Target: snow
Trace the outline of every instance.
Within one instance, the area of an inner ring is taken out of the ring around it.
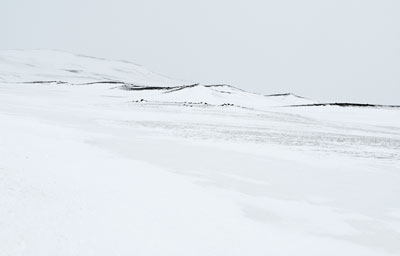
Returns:
[[[302,104],[311,104],[316,102],[310,100],[292,96],[293,95],[286,95],[278,97],[266,97],[266,96],[254,93],[250,93],[228,85],[198,85],[194,86],[188,86],[182,89],[183,88],[164,90],[142,90],[137,92],[132,96],[136,100],[140,100],[142,99],[147,101],[161,103],[161,102],[176,103],[187,103],[221,105],[231,104],[238,107],[242,107],[254,109],[264,110],[268,109],[272,106],[282,106]]]
[[[130,73],[125,76],[114,70],[125,62],[101,60],[52,51],[9,51],[0,55],[0,178],[0,255],[336,255],[400,255],[400,110],[396,108],[320,107],[285,107],[313,101],[292,95],[267,96],[246,92],[228,85],[216,86],[197,85],[189,87],[152,90],[125,90],[114,84],[78,84],[104,81],[110,78],[123,82],[159,87],[162,80],[171,87],[186,85],[173,82],[140,68],[142,77],[133,64],[127,64]],[[60,77],[65,65],[101,75],[81,78],[73,73]],[[49,81],[62,81],[67,83],[18,83],[44,80],[44,73]],[[34,62],[35,68],[27,68]]]
[[[72,83],[87,83],[103,81],[122,81],[138,85],[153,86],[174,86],[183,85],[189,82],[176,80],[153,73],[136,64],[125,61],[109,60],[82,55],[78,55],[60,51],[52,50],[0,50],[0,81],[13,82],[46,81],[60,81]]]

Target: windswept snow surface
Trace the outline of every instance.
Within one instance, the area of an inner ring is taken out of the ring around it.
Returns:
[[[320,107],[281,107],[309,100],[292,95],[266,96],[245,92],[230,86],[188,86],[168,80],[144,71],[140,79],[134,75],[137,66],[128,63],[126,78],[114,70],[124,62],[100,60],[83,57],[49,51],[9,51],[0,55],[0,148],[0,255],[267,255],[400,255],[400,110],[396,108],[368,108],[328,106]],[[99,74],[89,78],[61,74],[64,62],[73,68]],[[95,81],[104,77],[125,83],[124,85],[104,83],[78,85]],[[165,89],[139,90],[126,90],[133,84],[160,87]],[[43,76],[66,83],[19,83],[44,80]],[[42,61],[45,57],[52,59],[45,69]],[[25,65],[37,67],[26,72]],[[97,70],[98,61],[105,67]]]

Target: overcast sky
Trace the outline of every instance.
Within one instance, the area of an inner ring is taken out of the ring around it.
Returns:
[[[266,94],[291,92],[317,100],[328,101],[351,101],[390,104],[400,104],[400,0],[338,0],[332,1],[310,0],[259,0],[245,0],[241,1],[227,0],[111,0],[0,0],[0,49],[27,49],[38,48],[67,50],[71,52],[115,59],[125,59],[141,64],[149,69],[172,77],[205,83],[228,83],[248,90]]]

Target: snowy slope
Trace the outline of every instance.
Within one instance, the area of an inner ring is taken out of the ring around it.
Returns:
[[[111,81],[121,81],[138,85],[149,86],[177,86],[187,84],[187,82],[172,79],[153,73],[138,65],[125,61],[119,61],[109,60],[59,51],[53,50],[0,50],[0,81],[7,82],[55,81],[76,84]]]
[[[138,65],[123,61],[115,61],[79,55],[53,50],[2,50],[0,54],[0,81],[8,83],[45,83],[79,85],[107,84],[123,89],[135,89],[135,93],[131,93],[133,101],[143,99],[147,101],[177,103],[189,102],[198,103],[205,103],[217,105],[228,104],[250,108],[262,108],[295,104],[311,104],[316,102],[291,95],[282,95],[278,97],[270,97],[244,91],[228,85],[200,85],[192,82],[175,80],[153,73]]]
[[[270,97],[259,94],[247,92],[229,85],[191,85],[193,86],[188,86],[163,90],[142,90],[138,91],[133,94],[134,99],[141,100],[141,99],[152,102],[188,103],[197,104],[202,104],[221,105],[225,106],[230,105],[254,109],[267,109],[270,107],[293,105],[300,104],[312,104],[316,102],[310,100],[290,95],[285,95],[273,97]]]
[[[63,74],[64,62],[44,67],[43,56],[33,56],[32,51],[27,53],[8,51],[6,57],[0,56],[0,73],[3,80],[0,84],[0,255],[258,255],[338,255],[381,256],[400,255],[400,110],[396,108],[367,108],[330,106],[318,107],[279,107],[275,106],[299,105],[309,100],[290,94],[267,96],[246,92],[228,85],[216,86],[175,84],[174,80],[161,84],[158,76],[144,71],[138,76],[122,75],[113,68],[124,63],[93,59],[105,68],[96,70],[91,58],[67,55],[74,59],[71,65],[85,73],[84,78],[72,72]],[[97,83],[102,76],[118,80],[121,84]],[[66,83],[19,83],[45,80],[44,77]],[[34,67],[26,69],[24,64],[35,62]],[[137,67],[128,63],[132,75]],[[133,85],[139,82],[139,76],[143,81],[140,88]]]

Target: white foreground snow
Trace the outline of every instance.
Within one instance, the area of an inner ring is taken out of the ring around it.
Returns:
[[[400,255],[400,110],[395,108],[279,107],[312,102],[295,96],[270,97],[244,92],[229,86],[216,87],[196,86],[176,91],[164,90],[124,91],[114,84],[76,85],[80,83],[100,82],[99,77],[90,78],[68,77],[62,77],[63,58],[71,59],[68,65],[97,73],[109,74],[108,69],[96,71],[96,66],[115,67],[122,63],[102,60],[94,66],[85,62],[88,58],[61,53],[20,51],[19,55],[9,51],[0,55],[0,177],[0,255],[267,255]],[[138,71],[130,66],[127,77],[114,77],[113,80],[149,86],[166,86],[156,81],[169,81],[168,87],[184,85],[140,69],[143,75],[131,75]],[[58,63],[53,70],[40,72],[39,67],[43,67],[43,55],[51,62]],[[18,83],[33,81],[60,81],[68,83]]]

